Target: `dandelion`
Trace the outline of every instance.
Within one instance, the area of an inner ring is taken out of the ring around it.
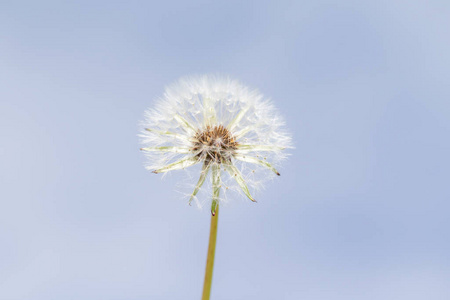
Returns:
[[[219,202],[226,200],[226,195],[232,191],[236,191],[256,203],[253,193],[263,186],[264,182],[279,174],[277,165],[287,156],[283,150],[291,146],[291,138],[284,128],[284,122],[271,103],[258,92],[242,85],[237,81],[224,77],[205,75],[205,76],[184,78],[166,89],[164,94],[153,109],[146,110],[144,123],[144,129],[140,135],[144,146],[141,150],[145,153],[147,160],[146,168],[157,174],[178,170],[187,170],[196,165],[200,165],[198,179],[189,195],[189,205],[194,199],[200,207],[199,192],[204,190],[208,194],[202,201],[211,201],[211,232],[203,299],[209,299],[209,291],[211,283],[217,225]],[[206,189],[202,188],[205,182],[210,186]]]

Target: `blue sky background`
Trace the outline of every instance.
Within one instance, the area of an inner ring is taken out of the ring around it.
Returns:
[[[103,299],[199,299],[202,289],[210,216],[208,211],[189,207],[175,190],[176,176],[162,180],[144,169],[136,132],[143,113],[163,91],[164,86],[187,74],[226,73],[270,97],[285,117],[296,146],[277,180],[269,184],[256,205],[240,198],[221,209],[212,299],[447,299],[450,292],[450,138],[450,1],[421,1],[218,1],[1,1],[0,8],[0,300]]]

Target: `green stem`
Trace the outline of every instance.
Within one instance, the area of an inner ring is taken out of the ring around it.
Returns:
[[[214,263],[215,252],[217,233],[218,220],[219,210],[219,206],[218,204],[215,210],[215,215],[211,215],[211,220],[210,231],[209,242],[207,258],[204,283],[203,291],[202,300],[209,300],[210,298],[212,279]]]

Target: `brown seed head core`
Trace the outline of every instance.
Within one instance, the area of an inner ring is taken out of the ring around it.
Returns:
[[[217,163],[225,162],[229,162],[234,152],[237,148],[238,144],[236,140],[232,135],[229,130],[222,125],[214,126],[207,125],[204,130],[198,130],[194,136],[193,140],[193,145],[191,149],[192,152],[197,153],[197,157],[203,159],[207,162],[213,161]]]

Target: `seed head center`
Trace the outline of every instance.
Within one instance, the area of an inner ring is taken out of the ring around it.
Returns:
[[[213,161],[217,163],[225,162],[229,162],[232,156],[237,148],[238,144],[236,140],[227,128],[222,125],[212,126],[208,125],[202,130],[198,130],[194,136],[193,145],[191,151],[195,153],[198,157],[207,161]]]

